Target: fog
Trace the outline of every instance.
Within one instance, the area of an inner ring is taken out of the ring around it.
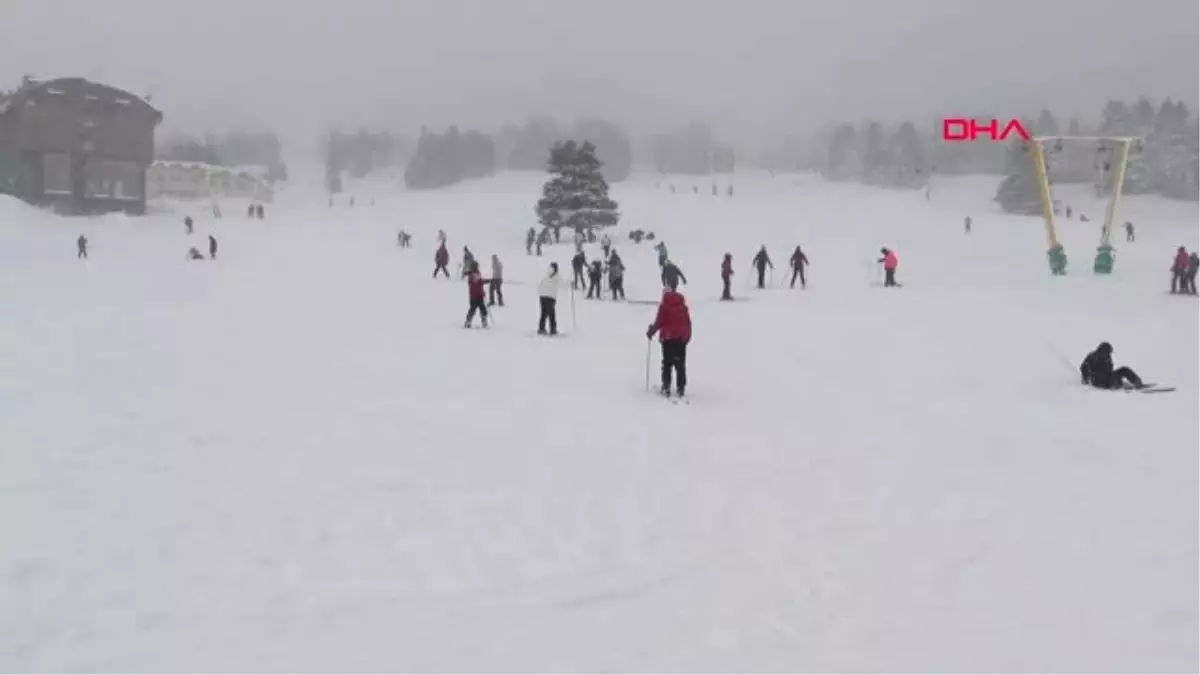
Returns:
[[[146,95],[165,112],[167,130],[223,131],[232,126],[277,130],[287,139],[311,138],[331,125],[380,126],[407,131],[453,123],[487,130],[541,113],[569,120],[584,115],[610,118],[645,132],[702,119],[731,140],[750,140],[775,131],[798,131],[833,120],[936,118],[960,112],[991,111],[1004,118],[1049,107],[1061,116],[1096,117],[1107,98],[1177,97],[1192,105],[1198,98],[1198,3],[1194,0],[1089,0],[1085,2],[1038,0],[716,0],[307,0],[4,0],[0,5],[0,89],[14,88],[22,77],[84,76]]]

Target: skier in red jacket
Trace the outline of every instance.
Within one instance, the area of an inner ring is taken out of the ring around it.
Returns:
[[[649,340],[658,332],[660,338],[662,354],[662,379],[661,394],[665,397],[670,397],[673,371],[675,375],[676,390],[677,396],[684,397],[687,383],[686,368],[686,350],[691,338],[691,325],[690,314],[683,295],[677,291],[668,288],[664,293],[654,322],[648,328],[646,335]]]
[[[486,285],[490,280],[481,277],[478,262],[472,262],[467,275],[467,280],[469,300],[469,309],[466,316],[465,327],[470,329],[476,310],[480,313],[483,327],[488,328],[488,312],[486,302]]]
[[[1189,258],[1187,250],[1184,246],[1179,246],[1170,269],[1172,273],[1171,293],[1188,292],[1187,273],[1189,262]]]

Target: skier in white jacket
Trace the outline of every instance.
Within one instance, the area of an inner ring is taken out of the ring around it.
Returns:
[[[549,335],[557,335],[556,307],[558,292],[566,284],[560,275],[557,263],[551,263],[548,275],[538,285],[540,308],[540,313],[538,327],[538,335],[547,335],[547,321],[549,324]]]
[[[489,295],[488,306],[492,306],[496,305],[498,300],[499,306],[504,307],[502,288],[503,276],[503,267],[498,255],[494,254],[491,257],[491,266],[492,274],[489,283]]]

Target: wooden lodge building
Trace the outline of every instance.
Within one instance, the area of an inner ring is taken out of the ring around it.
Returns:
[[[146,170],[154,158],[154,133],[163,115],[140,97],[119,89],[80,78],[34,81],[27,78],[17,90],[0,96],[0,193],[8,193],[34,205],[48,207],[65,214],[88,214],[118,211],[142,215],[146,206]]]

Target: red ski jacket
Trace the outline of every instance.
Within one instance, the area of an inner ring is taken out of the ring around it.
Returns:
[[[1176,255],[1173,262],[1172,271],[1179,272],[1184,272],[1187,270],[1189,263],[1189,257],[1187,253],[1183,251],[1179,251]]]
[[[676,291],[668,291],[663,296],[659,306],[656,318],[650,329],[650,335],[658,333],[661,341],[678,340],[686,343],[690,341],[691,335],[691,325],[690,314],[683,295]]]
[[[485,289],[485,279],[477,273],[473,273],[468,276],[467,280],[469,295],[469,299],[482,299],[486,296]]]

